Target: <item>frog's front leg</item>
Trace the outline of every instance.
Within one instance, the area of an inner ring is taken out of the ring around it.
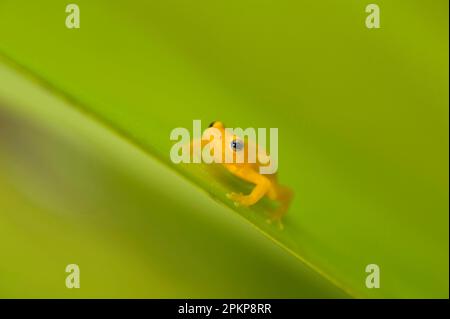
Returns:
[[[227,196],[229,198],[234,202],[236,206],[242,205],[243,206],[250,206],[256,203],[267,193],[271,186],[271,183],[269,179],[250,168],[242,168],[231,165],[226,167],[231,173],[243,179],[256,185],[252,191],[249,195],[244,195],[240,193],[228,193]]]

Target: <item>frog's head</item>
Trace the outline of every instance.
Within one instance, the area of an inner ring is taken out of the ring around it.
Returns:
[[[244,145],[244,141],[234,134],[227,131],[223,123],[219,121],[214,121],[207,127],[210,128],[215,128],[219,130],[222,134],[224,144],[229,145],[234,152],[238,152],[242,150]]]
[[[224,130],[225,128],[224,124],[222,122],[218,121],[213,121],[215,122],[210,123],[208,127],[209,128],[213,127],[218,129],[220,130]]]
[[[211,135],[215,135],[215,139],[214,139],[216,143],[222,143],[225,141],[226,133],[225,127],[223,123],[219,121],[213,121],[204,132],[202,138],[202,139],[210,141],[211,139]],[[214,133],[214,134],[211,133],[215,132]]]
[[[244,141],[230,131],[226,129],[223,123],[219,121],[213,121],[208,127],[205,131],[202,137],[203,139],[209,141],[211,144],[211,139],[212,139],[211,135],[214,135],[213,142],[212,140],[213,145],[217,143],[221,144],[220,147],[223,153],[228,147],[232,151],[232,155],[235,156],[234,153],[242,152],[244,149]],[[217,134],[211,134],[213,130]],[[224,153],[221,155],[225,156]]]

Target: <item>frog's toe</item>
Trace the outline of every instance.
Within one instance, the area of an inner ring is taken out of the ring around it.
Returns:
[[[231,199],[232,200],[237,200],[241,198],[242,197],[242,193],[239,193],[231,192],[226,194],[227,198]]]
[[[244,206],[246,207],[252,205],[252,202],[250,197],[242,194],[243,193],[236,193],[232,192],[227,194],[227,197],[233,201],[234,201],[235,206]]]
[[[240,205],[243,197],[242,193],[237,193],[231,192],[226,194],[227,198],[231,199],[236,207]]]
[[[281,218],[275,216],[267,219],[266,218],[266,222],[270,224],[275,223],[276,223],[279,229],[282,230],[284,229],[284,226],[281,220]]]

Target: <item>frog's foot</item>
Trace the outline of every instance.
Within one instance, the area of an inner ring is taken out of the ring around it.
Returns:
[[[234,203],[236,207],[240,206],[244,206],[247,207],[253,204],[253,201],[251,197],[247,195],[243,195],[242,193],[236,193],[233,192],[226,194],[227,198],[231,199]]]
[[[266,222],[270,224],[275,223],[273,224],[277,224],[279,229],[282,230],[284,229],[284,226],[281,220],[281,216],[277,215],[273,215],[273,216],[267,219]]]

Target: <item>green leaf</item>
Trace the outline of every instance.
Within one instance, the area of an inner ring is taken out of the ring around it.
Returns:
[[[2,262],[0,297],[118,297],[189,298],[234,297],[314,297],[319,298],[348,297],[343,291],[268,240],[241,218],[160,162],[105,126],[75,109],[68,101],[25,78],[7,66],[0,64],[0,121],[1,125],[0,146],[0,194],[1,198],[0,235]],[[79,264],[81,271],[81,290],[68,290],[64,284],[65,266],[71,263]]]
[[[2,134],[5,183],[2,187],[2,241],[11,242],[28,253],[20,254],[12,246],[7,251],[11,262],[0,279],[9,282],[0,292],[6,295],[21,292],[25,280],[46,287],[41,294],[71,296],[54,276],[74,254],[87,264],[87,295],[239,297],[448,297],[448,3],[444,1],[424,2],[378,1],[382,11],[381,30],[369,30],[364,27],[365,1],[317,1],[313,2],[269,1],[163,1],[115,3],[108,1],[78,1],[81,11],[81,27],[78,31],[65,28],[64,0],[27,3],[25,12],[19,0],[0,3],[0,51],[4,57],[0,82],[1,113],[8,134]],[[285,220],[284,232],[265,223],[266,202],[251,209],[235,209],[224,193],[231,189],[249,189],[220,172],[175,165],[169,161],[170,131],[176,127],[191,127],[193,118],[205,123],[220,119],[231,127],[279,127],[279,173],[281,182],[295,190],[295,199]],[[381,268],[381,289],[365,288],[365,266],[374,263]],[[38,269],[49,275],[38,279],[28,266],[40,253],[45,254]],[[37,82],[33,86],[21,77],[24,73]],[[45,247],[37,251],[33,243]],[[20,183],[11,189],[8,183]],[[125,281],[133,283],[125,289]]]

